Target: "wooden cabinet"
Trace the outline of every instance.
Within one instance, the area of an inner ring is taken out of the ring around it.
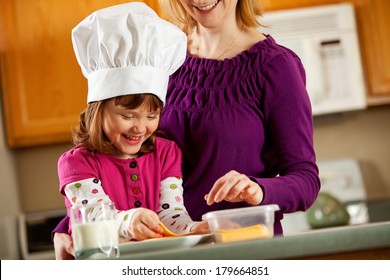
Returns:
[[[82,75],[81,70],[76,60],[71,43],[71,29],[89,14],[98,9],[116,4],[124,3],[130,1],[106,0],[83,1],[77,0],[25,0],[21,1],[9,0],[0,0],[0,63],[2,100],[7,142],[10,147],[22,147],[71,141],[71,128],[78,122],[79,114],[86,106],[87,90],[87,81]],[[144,1],[151,7],[157,10],[157,0]]]
[[[390,32],[387,31],[390,29],[390,1],[386,0],[297,0],[293,1],[285,0],[262,0],[266,11],[269,10],[287,9],[349,2],[354,4],[356,16],[364,73],[366,78],[367,90],[368,94],[367,101],[369,105],[386,104],[390,104]]]
[[[78,121],[79,113],[86,107],[87,81],[83,76],[75,58],[71,43],[71,29],[88,14],[100,8],[130,1],[108,0],[96,0],[92,1],[82,0],[25,0],[21,1],[0,0],[0,65],[2,100],[7,142],[10,147],[23,147],[71,141],[71,129]],[[390,33],[386,31],[390,26],[390,0],[349,0],[355,5],[365,74],[367,78],[369,104],[377,104],[390,103]],[[348,2],[339,0],[262,0],[266,10],[285,9]],[[157,0],[145,0],[145,2],[159,13]]]
[[[356,11],[357,15],[358,27],[360,31],[360,40],[363,57],[363,64],[365,68],[369,90],[368,102],[372,105],[385,103],[390,104],[390,31],[390,1],[386,0],[355,0]]]

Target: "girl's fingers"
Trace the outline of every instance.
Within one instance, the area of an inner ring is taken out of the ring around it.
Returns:
[[[131,225],[132,231],[132,236],[138,240],[145,240],[143,239],[162,237],[163,230],[160,225],[159,226],[160,221],[156,213],[150,210],[146,209],[141,209],[136,212],[137,215],[133,217],[132,226]]]
[[[210,231],[209,225],[207,221],[200,221],[202,222],[198,222],[191,228],[191,232],[198,233],[209,233]]]
[[[153,218],[147,218],[146,221],[143,221],[146,227],[152,231],[156,233],[163,233],[163,230],[159,223],[160,223],[160,221],[157,217],[157,219]]]
[[[141,225],[135,229],[134,236],[132,236],[138,240],[143,240],[151,238],[154,238],[163,237],[162,233],[157,232],[154,230],[150,228],[145,224],[143,224]]]

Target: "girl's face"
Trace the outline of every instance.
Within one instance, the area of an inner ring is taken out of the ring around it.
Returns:
[[[106,103],[102,113],[103,117],[103,130],[110,141],[117,149],[120,152],[118,157],[123,158],[131,158],[136,156],[140,149],[143,142],[149,138],[158,128],[160,116],[160,111],[150,111],[147,106],[142,105],[135,109],[128,109],[120,105],[115,105],[114,98]]]
[[[180,0],[180,1],[187,12],[200,24],[205,27],[210,28],[216,28],[226,24],[230,20],[235,20],[235,11],[237,4],[238,0]]]

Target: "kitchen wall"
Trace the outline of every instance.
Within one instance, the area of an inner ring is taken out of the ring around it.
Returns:
[[[315,147],[318,160],[325,160],[352,157],[356,158],[359,162],[363,175],[368,200],[390,199],[390,105],[383,106],[371,107],[365,110],[346,113],[320,116],[314,118]]]
[[[336,159],[346,157],[356,157],[360,162],[367,190],[367,196],[369,200],[390,198],[390,105],[377,107],[372,107],[367,110],[336,114],[315,117],[315,144],[318,160]],[[69,148],[71,144],[56,145],[15,150],[11,152],[15,161],[15,168],[18,180],[18,189],[22,211],[34,211],[54,209],[63,207],[63,200],[58,192],[58,183],[56,167],[58,157]]]
[[[2,112],[1,99],[0,101],[0,259],[17,259],[19,255],[17,233],[17,220],[19,213],[20,207],[18,191],[17,177],[14,158],[14,153],[7,148],[5,141],[2,117],[3,116]]]

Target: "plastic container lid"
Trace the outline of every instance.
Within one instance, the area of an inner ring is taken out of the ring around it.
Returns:
[[[269,204],[271,205],[251,206],[241,208],[237,208],[225,210],[221,210],[209,212],[205,214],[202,216],[202,220],[205,220],[215,218],[223,218],[228,216],[232,217],[233,216],[238,216],[258,214],[262,214],[268,212],[274,212],[280,210],[280,207],[276,204]]]

